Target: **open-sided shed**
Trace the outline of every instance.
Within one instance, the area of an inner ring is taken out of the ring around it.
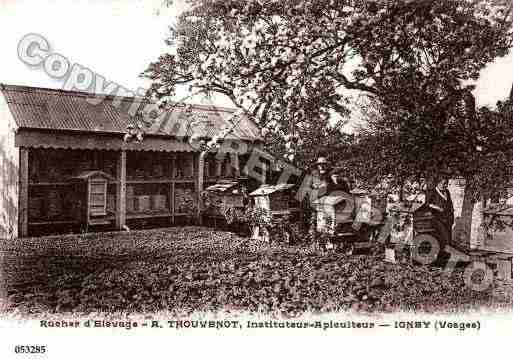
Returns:
[[[0,106],[0,237],[22,237],[43,233],[56,233],[73,231],[81,227],[76,215],[75,187],[79,176],[102,173],[106,180],[101,187],[104,197],[95,192],[91,198],[102,199],[101,212],[106,214],[99,217],[100,206],[88,209],[95,218],[105,217],[97,223],[111,222],[113,227],[119,229],[148,221],[158,221],[167,224],[181,223],[180,219],[198,219],[200,212],[199,202],[205,185],[222,179],[239,178],[252,148],[261,146],[260,130],[249,118],[242,118],[224,141],[237,145],[223,146],[226,156],[202,157],[198,149],[189,142],[191,136],[207,139],[213,137],[219,129],[227,125],[235,110],[194,104],[191,108],[195,116],[190,116],[185,105],[177,105],[168,111],[165,116],[148,127],[143,142],[127,142],[123,140],[129,126],[134,126],[142,119],[128,115],[134,106],[141,103],[141,98],[116,97],[77,92],[8,85],[1,85]],[[85,176],[81,181],[91,183],[92,177]],[[99,185],[89,190],[100,190]],[[202,125],[197,126],[198,117]],[[214,172],[205,168],[216,168]]]

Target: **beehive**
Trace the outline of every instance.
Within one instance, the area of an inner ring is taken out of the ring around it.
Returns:
[[[205,209],[207,215],[221,216],[223,208],[242,208],[244,205],[243,193],[241,183],[234,181],[226,181],[220,181],[206,189],[206,193],[204,201]]]
[[[294,211],[299,210],[300,204],[295,198],[295,193],[294,189],[295,185],[291,184],[281,184],[277,185],[263,185],[249,195],[254,198],[255,207],[270,211],[273,215],[282,214],[290,214]]]
[[[151,206],[152,210],[157,211],[165,211],[166,209],[166,201],[167,197],[164,195],[158,194],[156,195],[152,195],[151,198]]]
[[[42,217],[44,203],[44,199],[41,197],[31,197],[29,201],[29,218],[34,219],[38,219]]]
[[[60,193],[56,190],[51,190],[48,192],[47,199],[47,203],[46,207],[47,215],[50,218],[58,217],[62,212],[62,206]]]
[[[150,211],[151,207],[151,196],[147,195],[141,195],[135,197],[135,211],[138,212],[145,212]]]

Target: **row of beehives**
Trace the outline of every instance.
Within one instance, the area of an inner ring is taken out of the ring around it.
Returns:
[[[69,190],[64,190],[52,189],[47,191],[38,193],[29,197],[29,218],[32,220],[66,219],[79,218],[84,205],[82,198],[73,191]],[[133,186],[127,186],[126,211],[130,213],[159,212],[165,212],[169,211],[169,202],[168,195],[159,193],[135,195]],[[195,199],[194,190],[190,188],[175,188],[175,213],[190,213],[195,206]],[[113,214],[116,210],[116,197],[114,193],[108,193],[106,200],[107,212]]]
[[[169,212],[169,199],[168,195],[160,193],[145,193],[136,195],[134,186],[128,186],[126,194],[126,209],[129,213],[152,212]],[[174,193],[174,209],[175,213],[192,213],[196,202],[194,189],[185,187],[184,188],[176,187]]]
[[[30,220],[34,222],[41,220],[75,220],[80,218],[85,207],[85,197],[75,191],[73,186],[61,186],[60,190],[52,188],[47,190],[40,190],[29,196],[28,203],[28,215]],[[116,197],[114,193],[107,193],[106,200],[106,208],[108,213],[114,214],[116,206]]]
[[[147,193],[136,195],[135,186],[127,186],[126,193],[126,210],[128,213],[147,212],[154,210],[157,211],[163,211],[166,209],[167,197],[162,194],[151,194]]]
[[[51,219],[61,217],[65,214],[69,217],[74,218],[79,216],[80,204],[81,206],[80,200],[73,191],[68,191],[62,192],[55,189],[52,189],[45,192],[41,191],[35,195],[29,197],[28,209],[29,213],[29,219],[34,220]]]
[[[320,198],[312,203],[316,216],[317,227],[321,231],[331,231],[336,227],[337,222],[358,220],[373,225],[381,223],[383,210],[363,191],[356,190],[347,195],[333,195],[329,194]],[[253,206],[267,211],[272,215],[291,215],[302,211],[302,206],[296,197],[296,186],[292,184],[282,184],[278,185],[263,185],[249,194]],[[206,189],[212,194],[204,201],[207,208],[214,209],[228,206],[239,207],[244,207],[243,197],[245,193],[237,182],[222,181]]]
[[[116,174],[116,160],[115,153],[107,151],[101,153],[101,158],[94,159],[95,155],[101,152],[97,151],[65,150],[34,149],[29,157],[29,182],[34,183],[41,183],[64,182],[82,172],[96,170],[100,170],[108,174],[114,178]]]

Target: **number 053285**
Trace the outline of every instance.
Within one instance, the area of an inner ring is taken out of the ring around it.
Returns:
[[[17,354],[42,354],[46,353],[47,349],[45,345],[16,345],[14,348],[14,352]]]

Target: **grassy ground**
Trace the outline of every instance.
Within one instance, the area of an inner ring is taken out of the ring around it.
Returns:
[[[348,256],[336,253],[323,253],[308,247],[291,247],[258,243],[226,232],[213,232],[209,229],[189,227],[119,233],[92,234],[85,236],[58,236],[1,242],[1,281],[8,311],[19,311],[30,314],[45,313],[119,311],[134,313],[164,311],[235,310],[292,315],[308,312],[327,312],[351,310],[366,311],[394,311],[398,310],[433,311],[461,311],[483,307],[510,307],[512,295],[509,286],[495,284],[486,291],[476,292],[465,286],[460,269],[448,277],[438,268],[414,266],[409,263],[389,264],[383,262],[383,255],[379,252],[372,255]]]

